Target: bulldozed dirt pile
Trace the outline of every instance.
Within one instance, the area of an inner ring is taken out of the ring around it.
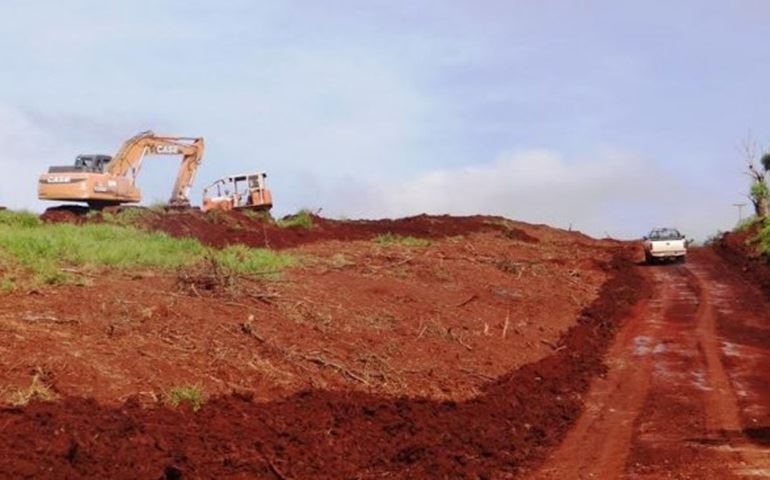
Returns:
[[[645,285],[632,266],[635,249],[617,242],[593,240],[581,234],[487,217],[416,217],[404,220],[343,222],[315,218],[313,229],[276,228],[276,236],[264,241],[265,222],[239,214],[209,217],[197,212],[153,213],[139,218],[146,228],[158,228],[176,235],[192,235],[214,245],[230,245],[252,237],[256,246],[280,244],[284,251],[303,260],[274,281],[223,277],[214,270],[102,272],[84,286],[61,286],[0,296],[0,396],[6,405],[19,396],[53,398],[0,409],[0,471],[7,476],[147,478],[493,478],[530,468],[561,438],[582,409],[582,395],[591,379],[603,371],[601,354],[628,307],[645,292]],[[197,385],[205,394],[201,411],[163,406],[169,390],[180,385]],[[67,213],[55,221],[100,221],[97,217]],[[421,242],[400,242],[398,234],[430,240]],[[214,225],[220,236],[197,230]]]
[[[205,213],[195,209],[161,211],[141,208],[128,207],[143,213],[137,216],[138,225],[154,230],[161,231],[177,237],[193,237],[210,246],[221,247],[234,244],[277,249],[283,249],[321,241],[336,240],[344,241],[367,240],[386,234],[424,238],[444,238],[477,232],[504,231],[509,238],[526,242],[539,241],[520,228],[512,227],[505,228],[500,224],[506,220],[499,217],[477,216],[460,217],[423,215],[395,220],[334,220],[311,214],[313,228],[293,227],[281,227],[276,223],[257,216],[251,216],[235,211],[228,212],[216,211]],[[61,207],[47,210],[41,217],[44,221],[80,223],[103,220],[100,214],[89,216],[87,207]]]

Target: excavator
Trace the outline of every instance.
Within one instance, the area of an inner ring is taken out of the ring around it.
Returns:
[[[151,131],[144,131],[127,140],[113,158],[107,155],[78,155],[73,166],[51,166],[48,172],[40,176],[38,186],[38,197],[42,200],[86,202],[90,208],[99,209],[129,203],[137,203],[141,201],[141,192],[136,183],[145,155],[182,155],[182,160],[169,203],[170,207],[190,207],[189,193],[196,173],[201,163],[204,150],[204,139],[197,137],[179,137],[158,135]]]

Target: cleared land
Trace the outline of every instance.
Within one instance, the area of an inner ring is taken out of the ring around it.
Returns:
[[[726,236],[713,250],[695,250],[687,265],[641,267],[639,246],[492,217],[420,217],[381,221],[333,221],[304,213],[277,223],[247,215],[131,209],[115,214],[96,215],[67,210],[48,212],[44,224],[33,216],[0,212],[0,400],[0,473],[7,477],[212,478],[739,478],[768,476],[770,268],[756,253],[752,232]]]

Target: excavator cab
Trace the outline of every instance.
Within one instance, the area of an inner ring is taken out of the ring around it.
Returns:
[[[50,167],[48,173],[70,173],[79,172],[100,173],[104,173],[106,165],[113,159],[110,155],[89,154],[87,155],[78,155],[73,166],[54,166]]]
[[[269,211],[272,207],[272,198],[270,190],[266,186],[266,172],[237,175],[221,178],[203,189],[203,211],[218,210],[246,210]]]

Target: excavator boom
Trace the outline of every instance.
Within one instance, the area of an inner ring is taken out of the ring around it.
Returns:
[[[48,173],[41,175],[39,182],[39,198],[45,200],[78,201],[86,202],[93,206],[116,205],[141,201],[141,193],[136,186],[136,180],[141,170],[144,157],[148,155],[182,155],[182,160],[169,203],[173,206],[190,206],[189,192],[202,159],[204,148],[204,138],[163,136],[157,135],[149,130],[136,135],[125,142],[114,157],[99,155],[80,155],[73,167],[51,167]]]

